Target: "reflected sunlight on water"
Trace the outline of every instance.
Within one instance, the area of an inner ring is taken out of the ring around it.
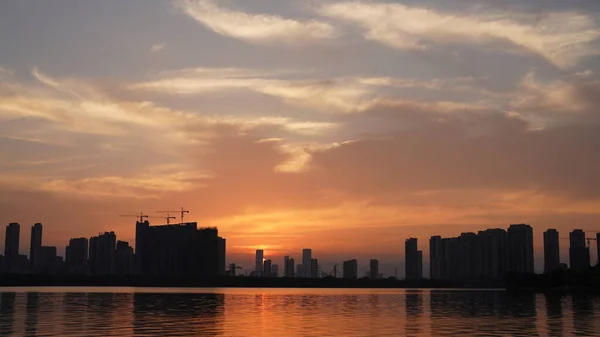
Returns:
[[[554,295],[532,294],[510,295],[502,291],[311,289],[148,289],[123,288],[0,288],[0,336],[455,336],[459,335],[492,336],[566,336],[571,335],[600,336],[599,309],[600,297],[581,295]]]

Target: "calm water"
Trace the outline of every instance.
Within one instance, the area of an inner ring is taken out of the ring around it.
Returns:
[[[550,296],[538,294],[511,296],[501,291],[401,290],[295,289],[149,289],[122,288],[0,288],[0,336],[431,336],[499,336],[600,336],[600,297],[580,295]]]

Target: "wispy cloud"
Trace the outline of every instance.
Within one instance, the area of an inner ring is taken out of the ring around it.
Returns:
[[[407,88],[418,88],[426,90],[446,90],[451,91],[468,90],[476,79],[469,78],[420,80],[385,77],[379,78],[345,77],[326,79],[317,78],[309,79],[282,79],[279,73],[257,70],[227,68],[200,69],[186,69],[162,74],[156,79],[130,85],[128,89],[182,95],[206,94],[218,91],[227,91],[246,90],[279,98],[289,103],[333,112],[356,113],[362,112],[379,103],[392,101],[398,99],[397,93],[393,94],[387,93],[382,88],[400,89]],[[445,106],[449,106],[451,102],[442,102]],[[460,104],[463,109],[465,104]]]
[[[591,16],[575,12],[548,12],[535,16],[520,15],[521,21],[517,21],[511,13],[491,12],[487,14],[455,14],[439,12],[433,9],[414,7],[396,3],[360,2],[342,2],[323,5],[318,12],[325,16],[343,20],[360,25],[366,30],[365,39],[377,41],[397,49],[426,49],[438,44],[489,44],[504,40],[532,53],[539,55],[555,65],[564,68],[573,66],[586,57],[599,54],[600,50],[594,43],[600,36],[600,30]]]
[[[163,50],[166,46],[164,43],[156,43],[158,44],[154,44],[151,48],[151,52],[155,53]]]
[[[285,42],[296,43],[335,38],[338,34],[333,26],[327,23],[314,20],[303,21],[291,19],[273,15],[259,14],[254,14],[231,10],[219,7],[211,0],[180,0],[175,3],[188,15],[207,28],[221,35],[254,43],[278,43]]]

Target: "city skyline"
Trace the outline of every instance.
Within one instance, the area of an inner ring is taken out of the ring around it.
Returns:
[[[284,257],[309,243],[322,261],[345,261],[351,254],[364,261],[377,256],[381,269],[403,250],[404,239],[415,236],[421,244],[434,235],[449,237],[512,223],[528,223],[535,227],[536,266],[543,257],[542,226],[566,233],[578,228],[596,230],[600,221],[600,156],[600,117],[597,98],[600,94],[600,7],[592,1],[498,1],[432,0],[425,3],[409,0],[304,1],[240,0],[127,0],[43,2],[9,0],[0,2],[0,45],[0,78],[0,223],[46,224],[45,243],[63,250],[64,240],[112,230],[124,241],[133,242],[136,234],[129,220],[115,215],[178,209],[182,204],[194,210],[193,219],[202,225],[218,227],[228,239],[229,255],[252,267],[251,253],[258,248]]]
[[[464,232],[454,238],[443,238],[438,235],[430,237],[426,249],[419,245],[417,238],[406,238],[402,262],[384,261],[384,271],[379,270],[379,258],[370,257],[363,263],[359,263],[355,255],[349,254],[350,260],[330,261],[320,264],[318,258],[313,258],[312,248],[303,248],[298,255],[290,254],[282,256],[265,253],[264,249],[257,249],[254,253],[255,267],[240,267],[240,258],[227,256],[224,238],[219,237],[214,249],[222,250],[221,259],[214,260],[221,274],[230,273],[232,269],[243,269],[242,274],[267,277],[278,276],[313,278],[336,274],[340,277],[351,278],[343,275],[365,276],[375,278],[395,276],[410,279],[432,278],[437,279],[453,278],[460,279],[481,278],[498,279],[507,272],[536,273],[549,272],[565,266],[580,269],[595,265],[600,260],[600,250],[597,246],[599,234],[577,229],[569,233],[569,237],[561,237],[556,229],[546,229],[543,234],[544,246],[542,251],[543,257],[541,265],[534,261],[534,228],[525,224],[512,224],[507,230],[498,228],[485,229],[475,233]],[[140,272],[139,260],[134,258],[134,252],[147,250],[146,246],[156,247],[166,244],[165,238],[177,238],[164,230],[179,228],[182,238],[189,237],[189,231],[184,229],[193,227],[200,231],[213,229],[209,227],[201,227],[195,222],[151,226],[149,220],[143,220],[146,216],[142,214],[141,221],[136,221],[136,237],[141,240],[141,233],[150,228],[158,235],[154,244],[146,243],[139,247],[137,241],[131,242],[119,240],[114,232],[105,232],[89,238],[89,249],[88,238],[70,238],[64,254],[56,254],[59,250],[54,246],[42,246],[42,223],[36,223],[31,226],[30,242],[35,242],[40,255],[46,259],[41,268],[35,264],[31,254],[35,250],[30,248],[30,254],[20,254],[20,242],[23,238],[20,234],[20,223],[11,223],[6,226],[5,237],[5,246],[9,245],[14,248],[4,250],[3,269],[10,270],[11,263],[18,263],[24,256],[31,271],[36,272],[49,272],[48,265],[54,265],[54,259],[60,263],[66,262],[65,270],[71,273],[84,270],[92,274],[132,275]],[[448,249],[462,249],[459,261],[451,265]],[[560,240],[569,240],[567,259],[561,258],[560,249]],[[480,245],[496,251],[492,256],[485,255],[493,253],[478,252]],[[103,263],[94,257],[101,248],[105,250]],[[173,240],[174,247],[181,247],[182,242]],[[14,255],[13,260],[4,258],[10,253]],[[505,259],[503,267],[499,265],[499,258]],[[398,267],[405,267],[405,272],[398,273]],[[299,256],[300,263],[296,264],[294,256]],[[305,263],[309,264],[308,275],[305,270]],[[348,266],[353,269],[349,273],[344,269]],[[17,254],[13,253],[17,241]],[[449,248],[451,243],[457,248]],[[477,257],[479,262],[470,259]],[[72,253],[77,250],[79,256]],[[377,271],[372,271],[374,265]],[[458,267],[457,263],[465,266]]]

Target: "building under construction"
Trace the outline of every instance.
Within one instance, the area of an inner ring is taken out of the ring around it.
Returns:
[[[198,228],[197,222],[192,222],[155,226],[150,226],[149,221],[136,221],[135,271],[138,275],[164,277],[210,277],[225,274],[225,259],[226,249],[225,239],[218,236],[218,229],[213,227],[205,228]]]

